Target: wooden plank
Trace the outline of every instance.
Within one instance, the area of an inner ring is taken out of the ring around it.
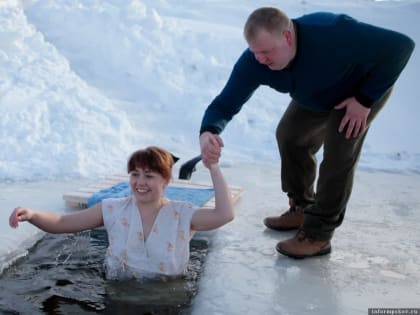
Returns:
[[[63,199],[65,200],[67,206],[71,207],[82,208],[86,208],[89,198],[94,194],[104,189],[109,188],[119,183],[128,181],[128,175],[120,175],[112,175],[106,178],[99,183],[80,188],[75,191],[70,192],[63,195]],[[194,188],[199,189],[204,189],[213,188],[212,184],[208,183],[200,182],[193,182],[189,180],[172,180],[169,186],[178,187]],[[238,200],[243,190],[241,187],[235,186],[229,186],[231,191],[232,197],[234,203]],[[202,206],[206,207],[214,207],[215,203],[213,196],[207,203]]]

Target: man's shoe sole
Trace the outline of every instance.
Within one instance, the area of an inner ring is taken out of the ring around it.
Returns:
[[[276,248],[277,252],[278,252],[286,256],[296,259],[302,259],[310,257],[322,256],[325,255],[330,254],[332,250],[331,245],[321,249],[320,251],[313,254],[305,255],[291,253],[284,250],[279,246],[277,244]]]

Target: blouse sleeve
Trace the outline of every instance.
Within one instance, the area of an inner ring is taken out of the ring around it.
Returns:
[[[106,199],[102,200],[102,211],[104,223],[106,230],[111,230],[123,208],[125,208],[129,202],[131,198],[108,198],[110,199]]]
[[[191,229],[191,225],[192,217],[194,213],[198,208],[197,206],[191,203],[187,202],[180,202],[178,205],[180,216],[179,225],[180,223],[180,230],[184,231],[188,233],[189,233],[189,239],[191,239],[193,235],[194,231],[192,230]]]

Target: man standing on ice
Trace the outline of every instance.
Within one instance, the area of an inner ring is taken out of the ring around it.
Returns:
[[[281,172],[282,190],[288,194],[290,209],[281,215],[264,219],[264,224],[269,228],[281,231],[298,229],[297,234],[292,238],[279,242],[276,247],[278,252],[294,258],[303,258],[331,253],[331,241],[334,231],[343,221],[347,204],[351,194],[355,170],[367,131],[372,121],[386,102],[397,79],[407,63],[415,45],[411,39],[400,33],[360,22],[344,14],[314,13],[290,20],[285,13],[276,8],[264,7],[256,10],[248,17],[244,29],[244,35],[249,47],[245,50],[236,63],[228,81],[221,93],[214,99],[205,112],[200,131],[200,144],[203,163],[207,165],[218,161],[223,141],[219,135],[228,123],[260,85],[266,85],[282,93],[290,93],[291,101],[277,127],[276,135],[281,161]],[[323,159],[320,165],[315,194],[314,187],[317,170],[316,153],[323,145]]]

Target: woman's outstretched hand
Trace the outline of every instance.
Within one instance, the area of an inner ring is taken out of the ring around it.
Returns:
[[[20,221],[21,222],[28,221],[31,219],[32,215],[32,211],[26,208],[18,207],[14,209],[14,210],[10,216],[9,219],[9,225],[13,228],[17,228]]]

